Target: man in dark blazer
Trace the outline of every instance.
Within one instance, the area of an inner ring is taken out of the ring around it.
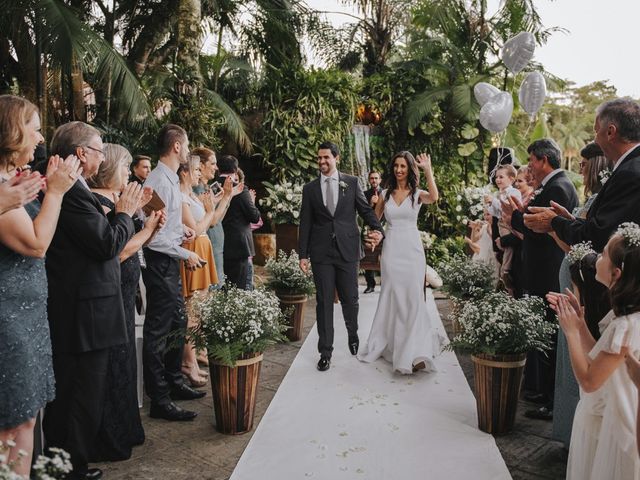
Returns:
[[[97,130],[83,122],[72,122],[57,128],[52,141],[51,152],[62,157],[76,155],[82,163],[82,175],[64,197],[55,234],[46,257],[46,267],[48,282],[48,316],[51,333],[54,372],[56,381],[56,399],[47,406],[43,424],[47,446],[63,448],[70,453],[73,466],[72,479],[96,479],[101,477],[101,470],[88,468],[88,454],[93,445],[101,422],[107,374],[108,348],[128,342],[120,285],[120,267],[119,254],[134,233],[133,216],[141,199],[142,186],[135,184],[129,185],[116,204],[113,216],[108,219],[99,203],[88,188],[85,179],[95,174],[104,158],[102,141]]]
[[[381,177],[379,173],[375,171],[370,171],[368,177],[370,188],[364,192],[365,197],[369,205],[375,210],[375,206],[379,200],[382,190],[380,186],[381,182]],[[365,270],[364,275],[367,285],[367,286],[363,293],[371,293],[375,291],[376,282],[375,277],[375,270]]]
[[[257,223],[260,219],[260,213],[255,204],[254,199],[246,186],[242,192],[232,198],[227,211],[222,221],[224,232],[224,249],[223,253],[224,271],[227,281],[242,289],[247,289],[247,278],[249,270],[249,257],[255,256],[255,251],[250,223]],[[217,165],[219,173],[218,181],[222,186],[227,176],[235,176],[238,169],[238,160],[230,155],[224,155],[218,159]]]
[[[596,137],[595,141],[601,148],[612,166],[613,172],[598,194],[585,219],[573,219],[569,214],[571,208],[558,202],[553,209],[532,209],[533,214],[527,216],[526,222],[534,231],[543,232],[555,231],[560,239],[570,245],[584,241],[591,241],[595,250],[601,252],[610,237],[621,223],[628,222],[640,223],[640,105],[631,99],[623,98],[603,103],[597,110],[594,128]]]
[[[505,221],[509,220],[512,227],[523,234],[522,248],[524,269],[524,293],[544,298],[547,293],[559,290],[559,269],[565,254],[552,237],[546,234],[534,232],[525,225],[523,212],[505,205],[503,211]],[[575,188],[560,166],[561,152],[555,141],[548,139],[540,139],[528,146],[529,160],[528,167],[532,175],[541,186],[527,207],[547,206],[553,201],[565,205],[572,210],[578,205],[578,196]],[[554,346],[548,353],[530,352],[525,373],[525,385],[536,393],[525,398],[545,405],[539,409],[532,410],[525,413],[528,417],[546,419],[552,418],[555,371],[555,337]],[[555,316],[551,310],[547,308],[547,321],[555,322]]]
[[[349,350],[353,355],[357,354],[359,343],[357,332],[358,298],[358,263],[361,257],[361,249],[359,231],[356,221],[356,213],[360,215],[368,226],[375,231],[369,234],[368,242],[370,247],[377,245],[383,236],[382,228],[372,208],[367,202],[356,177],[339,173],[336,167],[339,156],[338,146],[329,142],[324,142],[319,147],[318,153],[319,177],[304,186],[300,216],[299,241],[300,268],[306,272],[311,261],[316,289],[316,318],[319,337],[318,347],[320,358],[317,368],[321,371],[329,370],[334,338],[333,315],[334,294],[337,289],[347,329]]]

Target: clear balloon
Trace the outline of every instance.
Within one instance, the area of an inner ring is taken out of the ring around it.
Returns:
[[[535,38],[531,32],[521,32],[520,33],[508,40],[504,45],[502,52],[502,59],[504,63],[511,72],[516,74],[523,70],[525,67],[533,57],[535,49]]]
[[[546,95],[546,83],[543,75],[539,72],[531,72],[526,77],[522,83],[519,90],[519,102],[522,107],[528,114],[533,115],[543,106]]]
[[[488,83],[484,82],[478,82],[474,87],[474,94],[475,98],[481,106],[488,102],[491,98],[500,92],[498,88]]]
[[[513,112],[513,100],[511,94],[504,92],[500,92],[490,99],[480,110],[480,122],[482,126],[493,133],[497,133],[503,131],[509,123]]]

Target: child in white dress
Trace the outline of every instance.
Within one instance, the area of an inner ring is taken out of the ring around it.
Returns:
[[[638,392],[628,374],[624,362],[626,355],[640,355],[640,226],[627,222],[611,237],[596,265],[596,279],[609,288],[612,310],[600,323],[601,338],[596,342],[588,330],[577,299],[567,289],[567,295],[551,293],[546,297],[557,314],[568,343],[572,367],[581,389],[581,398],[575,413],[567,470],[567,478],[579,480],[640,480],[640,459],[636,447],[636,431]]]

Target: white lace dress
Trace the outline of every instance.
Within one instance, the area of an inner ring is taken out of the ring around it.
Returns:
[[[640,460],[636,445],[636,421],[638,393],[627,372],[624,361],[597,391],[589,394],[582,393],[574,419],[567,470],[567,479],[584,480],[640,480]],[[611,310],[600,323],[601,337],[589,353],[589,357],[594,360],[601,351],[616,354],[625,346],[637,357],[640,353],[640,312],[616,318]]]
[[[391,196],[385,205],[384,214],[386,221],[385,237],[381,257],[381,291],[370,334],[358,357],[362,362],[372,362],[382,356],[392,364],[394,370],[404,374],[410,374],[414,365],[422,361],[426,366],[427,371],[435,370],[434,358],[440,353],[447,340],[430,288],[424,290],[426,266],[426,260],[417,225],[417,217],[420,210],[419,191],[414,194],[413,206],[409,196],[398,206]],[[386,191],[382,191],[383,199]]]

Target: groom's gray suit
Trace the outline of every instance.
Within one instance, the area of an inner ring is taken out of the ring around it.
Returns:
[[[358,264],[362,253],[359,231],[356,219],[356,212],[370,228],[383,232],[381,225],[365,197],[356,177],[340,173],[337,199],[333,199],[336,210],[332,214],[325,203],[321,182],[322,175],[304,186],[300,216],[299,243],[299,259],[310,259],[316,287],[316,315],[319,338],[318,349],[322,357],[331,358],[334,337],[333,318],[334,293],[337,289],[350,342],[357,341],[358,291]]]

